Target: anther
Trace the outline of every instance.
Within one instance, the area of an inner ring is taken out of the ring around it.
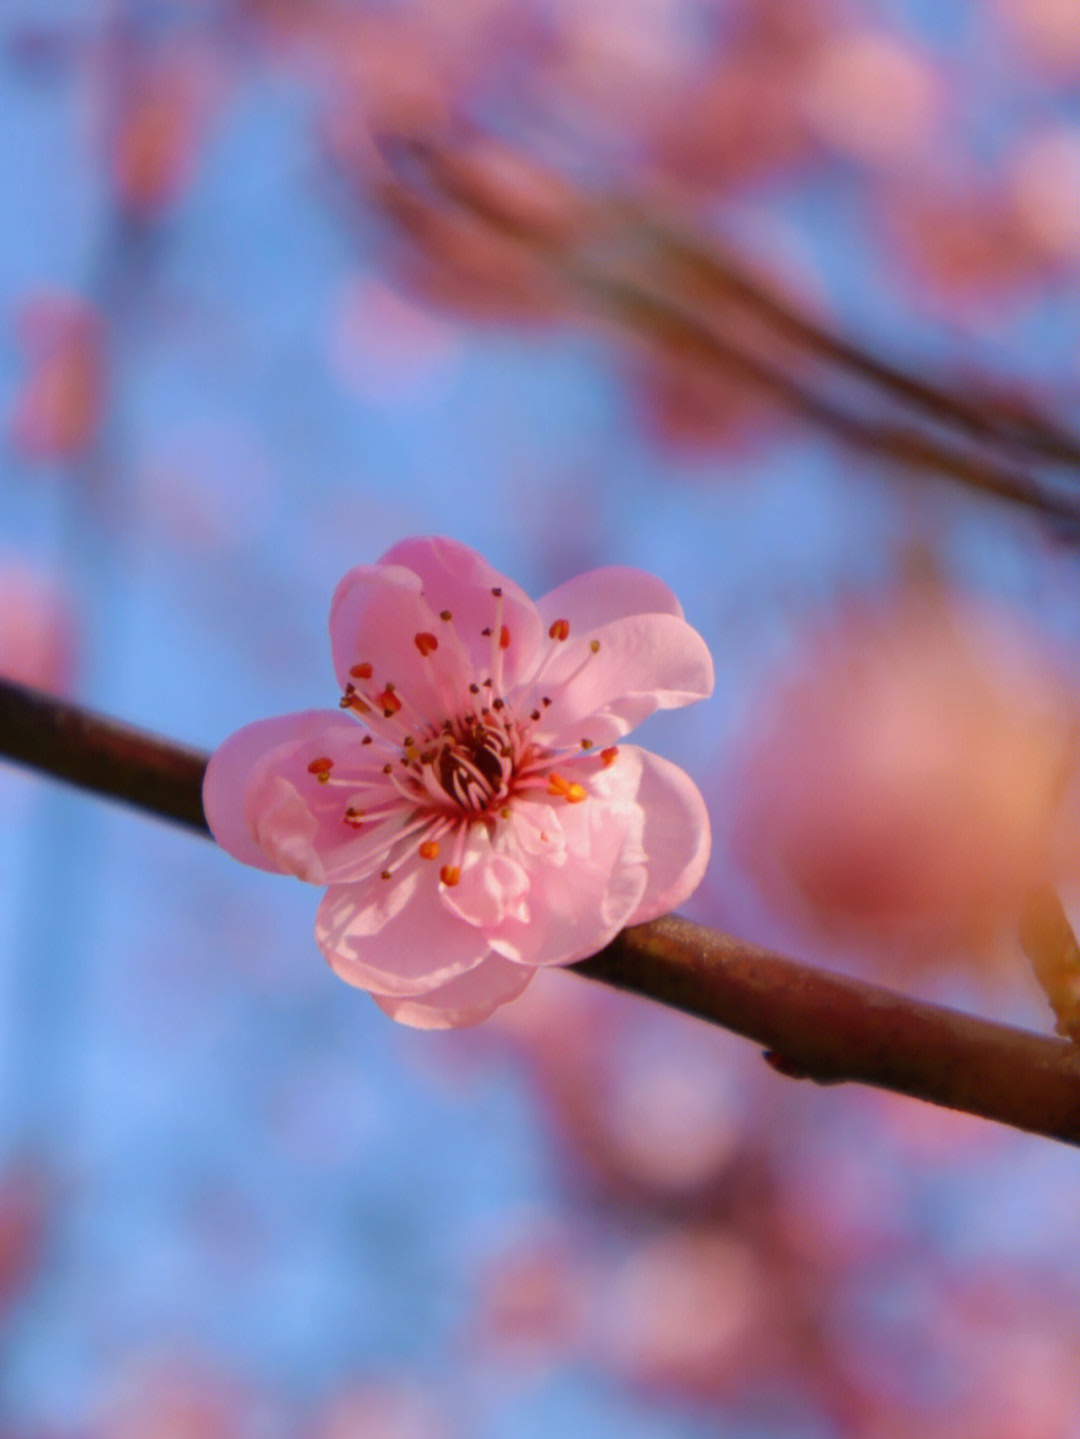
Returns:
[[[360,714],[367,714],[371,713],[371,707],[350,688],[339,701],[339,707],[343,709],[351,709]]]
[[[385,775],[391,775],[393,771],[393,767],[392,763],[386,763],[382,768],[382,773]]]
[[[419,849],[419,853],[420,857],[426,860],[432,860],[436,858],[439,852],[439,842],[431,839],[420,844]]]
[[[598,653],[601,647],[599,639],[594,639],[590,641],[589,646],[590,651],[594,654]]]
[[[380,878],[384,880],[389,880],[392,876],[390,870],[383,870],[381,873]]]
[[[481,630],[481,635],[485,637],[490,637],[492,634],[492,627],[486,627]]]
[[[440,879],[446,886],[451,887],[457,884],[460,879],[460,870],[457,866],[447,865],[443,865],[440,871]]]
[[[530,719],[535,722],[539,721],[541,717],[541,713],[538,709],[534,709],[534,710],[530,712]]]
[[[367,679],[371,678],[373,671],[372,664],[366,662],[357,664],[350,668],[349,674],[354,678],[361,679]]]
[[[548,777],[547,793],[552,796],[560,796],[566,799],[568,803],[577,803],[587,799],[587,791],[580,783],[569,781],[564,777],[555,772],[551,772]]]
[[[435,636],[429,632],[419,632],[414,637],[414,642],[421,655],[425,657],[429,655],[438,648],[438,642]]]
[[[333,759],[325,756],[311,760],[307,767],[308,772],[316,777],[317,781],[324,784],[329,783],[330,773],[334,763]]]
[[[493,596],[497,598],[501,598],[503,594],[502,587],[492,587],[491,592]]]
[[[505,701],[500,698],[495,698],[492,703],[492,709],[496,711],[500,711],[505,708]]]
[[[363,823],[363,811],[359,808],[350,805],[344,812],[344,822],[352,826],[357,827]]]
[[[555,640],[563,641],[568,638],[570,626],[568,619],[562,618],[553,622],[549,629],[549,637]]]
[[[509,648],[511,641],[509,628],[505,624],[501,626],[499,638],[499,644],[501,649],[505,650]]]
[[[450,622],[452,618],[451,612],[447,609],[445,609],[440,612],[440,619],[445,622]]]
[[[580,745],[581,749],[586,751],[593,748],[593,740],[583,737],[580,741]]]
[[[401,710],[402,704],[393,691],[392,686],[388,685],[383,692],[376,697],[376,701],[380,707],[384,718],[389,718]]]
[[[544,708],[550,707],[553,701],[548,697],[542,697],[541,703]]]
[[[471,682],[468,687],[469,693],[474,695],[479,694],[480,688],[475,682]]]
[[[613,746],[603,749],[600,753],[600,757],[603,762],[605,768],[610,767],[615,761],[618,755],[618,748]]]

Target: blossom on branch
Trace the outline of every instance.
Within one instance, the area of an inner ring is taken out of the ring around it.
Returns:
[[[683,706],[712,692],[713,670],[708,649],[662,581],[633,569],[612,567],[581,575],[534,602],[472,550],[447,538],[416,538],[398,543],[377,564],[355,568],[339,583],[331,605],[330,632],[335,671],[343,693],[338,711],[313,711],[256,722],[233,734],[211,757],[204,788],[206,817],[218,843],[246,863],[328,886],[316,922],[316,940],[339,977],[370,992],[388,1015],[417,1027],[453,1027],[477,1022],[523,991],[538,966],[569,964],[601,949],[625,926],[647,921],[679,905],[698,886],[709,855],[710,828],[703,800],[690,778],[670,762],[620,740],[656,709]]]

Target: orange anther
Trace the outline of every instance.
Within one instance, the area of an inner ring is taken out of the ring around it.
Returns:
[[[569,781],[564,777],[553,771],[548,777],[547,793],[552,796],[561,796],[569,803],[577,803],[586,799],[587,791],[580,783]]]
[[[420,844],[419,849],[420,857],[426,860],[431,860],[437,857],[439,850],[439,842],[431,839]]]
[[[440,878],[443,883],[449,887],[456,885],[460,879],[460,870],[457,866],[445,865],[440,869]]]
[[[549,637],[555,640],[563,641],[568,638],[570,628],[569,621],[564,618],[553,622],[549,629]]]
[[[310,761],[307,767],[309,773],[318,776],[328,775],[329,772],[333,767],[334,762],[332,758],[323,756],[314,759]]]
[[[594,654],[598,653],[601,647],[599,639],[594,639],[590,641],[589,646],[590,651]]]
[[[339,707],[345,709],[351,709],[360,714],[367,714],[371,712],[371,707],[354,692],[347,692],[339,702]]]
[[[421,632],[414,635],[414,642],[421,655],[426,657],[438,648],[438,642],[435,636],[428,632]]]
[[[452,617],[451,611],[445,609],[440,612],[440,619],[445,622],[451,621]]]
[[[509,628],[504,624],[500,628],[499,642],[500,648],[504,650],[509,648],[511,641]]]
[[[605,768],[610,767],[616,760],[618,753],[618,748],[613,746],[608,748],[603,749],[600,753],[600,757],[603,762]]]
[[[402,704],[391,688],[387,687],[381,694],[376,697],[376,701],[382,711],[384,718],[389,718],[401,710]]]
[[[366,662],[354,665],[349,672],[351,677],[359,679],[367,679],[371,677],[373,672],[373,668],[371,664]]]

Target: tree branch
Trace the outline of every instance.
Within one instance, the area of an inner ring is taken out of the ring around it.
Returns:
[[[885,1088],[1074,1144],[1080,1144],[1080,1058],[1071,1043],[984,1020],[795,962],[673,916],[625,930],[602,952],[571,967],[584,976],[655,999],[743,1035],[766,1048],[768,1059],[779,1072],[825,1083],[854,1081]],[[200,798],[206,755],[0,678],[0,755],[104,796],[115,798],[209,835]]]

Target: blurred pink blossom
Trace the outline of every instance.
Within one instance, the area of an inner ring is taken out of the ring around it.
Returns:
[[[62,292],[37,294],[25,302],[16,319],[16,336],[27,358],[27,372],[17,392],[9,421],[10,442],[23,459],[32,464],[82,459],[98,436],[105,414],[107,383],[104,324],[98,312],[84,297]]]
[[[66,693],[73,683],[78,642],[78,625],[73,600],[55,576],[21,562],[0,560],[0,676],[53,693]]]
[[[24,1161],[12,1166],[0,1176],[0,1324],[5,1320],[11,1308],[24,1293],[40,1270],[43,1261],[56,1198],[54,1182],[39,1164]]]
[[[850,604],[831,627],[808,636],[796,661],[752,711],[733,766],[738,776],[732,797],[735,854],[771,907],[804,934],[809,929],[878,953],[893,951],[909,961],[921,951],[937,963],[950,951],[986,961],[1034,885],[1075,874],[1077,818],[1066,790],[1076,773],[1077,694],[1042,638],[1011,613],[925,582],[909,586],[875,603]]]
[[[712,659],[667,586],[650,575],[624,568],[599,569],[569,581],[535,603],[473,551],[450,539],[402,540],[376,564],[351,570],[335,590],[329,626],[344,714],[316,710],[257,722],[230,736],[210,760],[203,793],[208,820],[218,842],[245,863],[330,886],[319,910],[315,936],[334,970],[346,981],[369,991],[388,1014],[415,1027],[452,1027],[476,1022],[524,990],[537,966],[571,963],[604,947],[624,925],[646,921],[675,907],[696,888],[707,862],[710,832],[703,800],[689,777],[667,761],[618,740],[655,710],[685,705],[712,692]]]
[[[730,1397],[765,1375],[777,1358],[773,1338],[778,1329],[773,1309],[781,1300],[755,1251],[736,1236],[718,1229],[676,1226],[645,1239],[598,1287],[589,1346],[598,1362],[633,1387],[661,1397],[681,1396],[705,1400]]]

